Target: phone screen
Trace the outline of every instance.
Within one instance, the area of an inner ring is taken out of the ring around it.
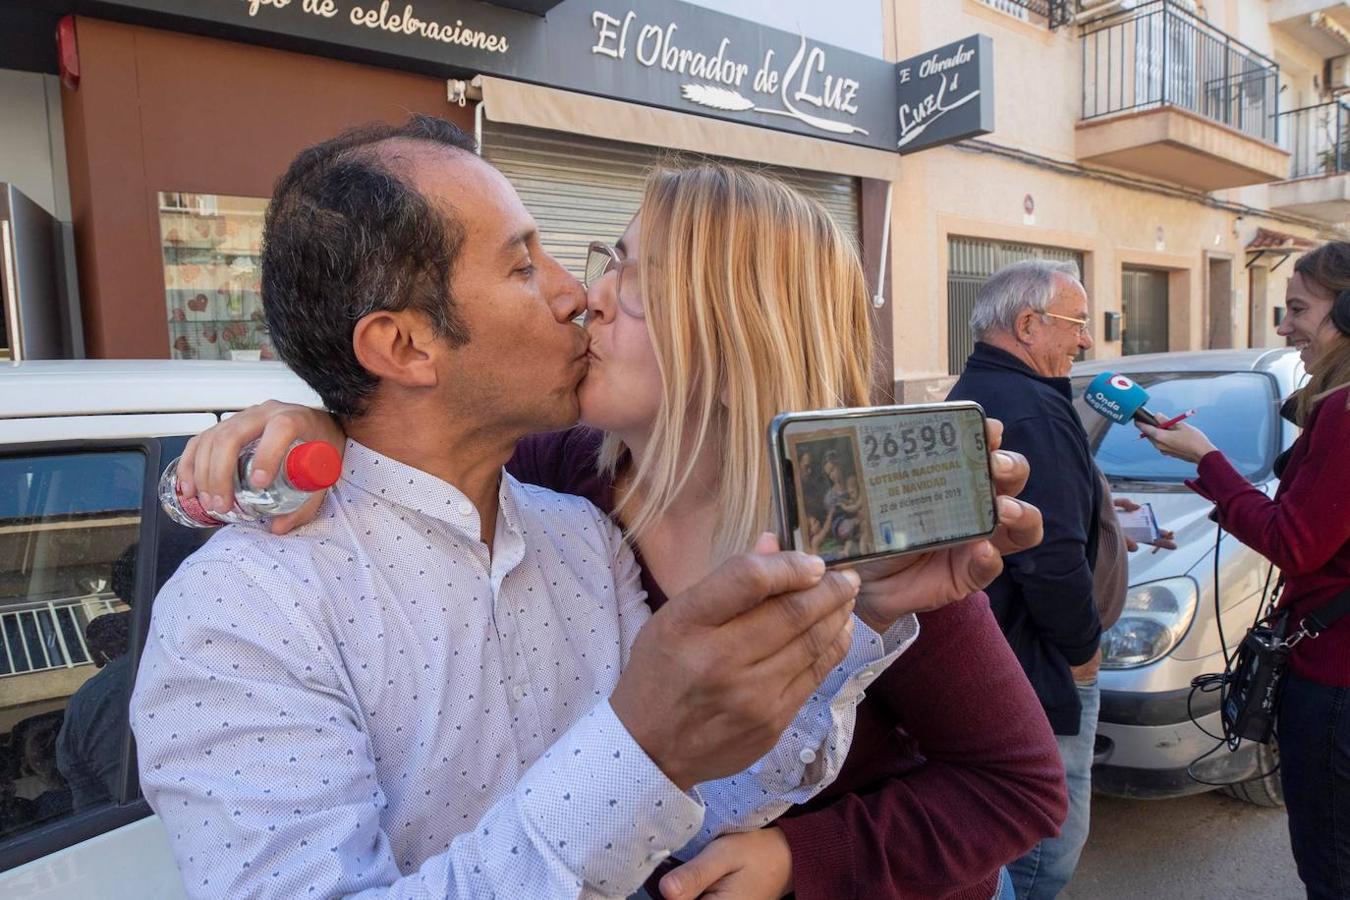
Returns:
[[[776,487],[782,536],[797,549],[817,554],[831,563],[911,552],[988,536],[997,522],[981,408],[976,404],[962,403],[789,414],[776,417],[770,433],[777,470]]]
[[[1116,516],[1122,528],[1124,536],[1140,544],[1156,544],[1160,536],[1158,525],[1151,503],[1146,502],[1133,511],[1127,511],[1116,508]]]

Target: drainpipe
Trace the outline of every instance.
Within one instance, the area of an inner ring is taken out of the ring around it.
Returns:
[[[482,152],[482,128],[484,108],[481,76],[475,76],[472,80],[454,79],[447,80],[447,102],[464,107],[471,101],[475,102],[474,119],[474,136],[478,149],[479,156]]]
[[[880,256],[878,276],[876,284],[876,291],[872,299],[874,307],[879,309],[885,305],[884,287],[886,276],[889,253],[889,234],[891,222],[894,181],[888,181],[887,185],[880,246]]]

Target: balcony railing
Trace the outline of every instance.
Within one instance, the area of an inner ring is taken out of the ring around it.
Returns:
[[[1077,5],[1076,0],[980,0],[984,4],[1021,20],[1043,22],[1053,29],[1067,24],[1071,21]]]
[[[1321,175],[1330,175],[1350,170],[1350,105],[1337,101],[1289,111],[1280,115],[1280,130],[1285,146],[1291,152],[1290,178],[1300,178]]]
[[[1278,140],[1278,66],[1273,60],[1246,46],[1172,0],[1155,0],[1088,23],[1083,28],[1083,120],[1090,120],[1111,115],[1170,106],[1189,111],[1272,144]]]
[[[0,677],[89,664],[92,660],[85,638],[85,628],[92,618],[128,607],[115,597],[90,595],[86,597],[23,604],[9,607],[0,613]]]

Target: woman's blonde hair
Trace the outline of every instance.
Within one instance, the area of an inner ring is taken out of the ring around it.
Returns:
[[[721,516],[712,541],[716,561],[747,549],[757,533],[770,527],[771,488],[765,440],[767,424],[777,412],[864,405],[869,401],[874,357],[867,286],[854,244],[820,204],[772,177],[730,165],[709,163],[688,167],[659,169],[648,177],[641,209],[640,263],[646,318],[662,381],[662,400],[646,455],[634,466],[623,513],[634,539],[665,513],[689,480],[700,453],[710,450],[720,462],[714,494]],[[600,452],[600,468],[613,476],[625,447],[612,435],[606,437]]]
[[[1296,416],[1299,423],[1305,423],[1314,406],[1328,394],[1350,383],[1350,336],[1338,332],[1331,347],[1308,366],[1309,381],[1299,390],[1296,408]],[[1330,294],[1334,298],[1344,291],[1350,290],[1350,242],[1330,242],[1300,258],[1295,266],[1295,271]]]

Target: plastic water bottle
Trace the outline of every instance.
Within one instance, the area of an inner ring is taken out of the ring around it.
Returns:
[[[161,505],[170,518],[182,525],[195,528],[212,528],[228,523],[263,527],[274,517],[292,512],[304,505],[314,492],[328,489],[338,480],[341,470],[341,458],[336,449],[323,441],[295,442],[288,451],[281,469],[270,484],[260,488],[252,487],[249,479],[257,445],[256,439],[243,447],[239,455],[234,480],[234,504],[230,511],[222,513],[206,509],[195,496],[185,497],[178,493],[177,470],[181,457],[170,463],[160,480],[158,490]]]

